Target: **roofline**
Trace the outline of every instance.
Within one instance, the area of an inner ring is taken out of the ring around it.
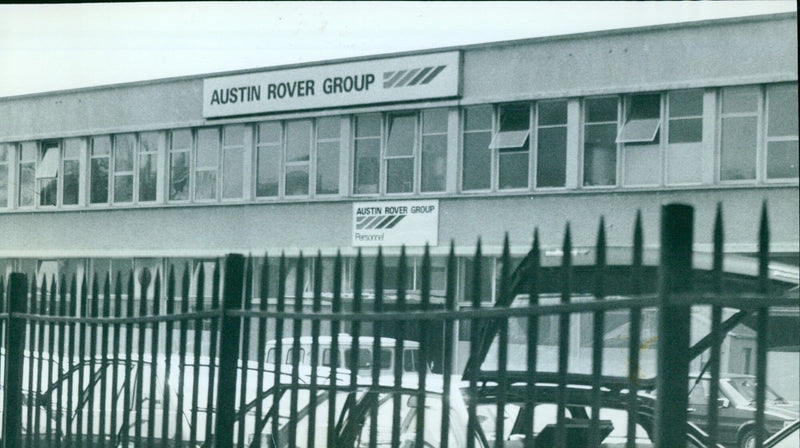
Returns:
[[[603,37],[616,35],[635,34],[673,29],[681,29],[720,25],[729,25],[745,23],[785,20],[798,17],[796,12],[766,14],[670,23],[574,33],[461,45],[376,54],[262,67],[195,74],[92,86],[0,97],[0,101],[14,100],[59,94],[75,93],[127,87],[169,83],[223,76],[229,76],[319,66],[379,59],[453,51],[465,51],[480,50],[488,48],[505,47],[561,41]]]

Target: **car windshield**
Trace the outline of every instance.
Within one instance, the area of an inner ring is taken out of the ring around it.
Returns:
[[[756,382],[755,378],[745,377],[739,378],[730,378],[728,381],[731,386],[743,397],[744,401],[751,403],[755,401],[756,395]],[[782,397],[776,394],[773,390],[766,386],[766,401],[771,402],[778,402],[783,401]]]

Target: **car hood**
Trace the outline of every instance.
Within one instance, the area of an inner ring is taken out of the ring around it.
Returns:
[[[765,415],[781,420],[792,421],[797,420],[800,416],[800,409],[797,404],[781,404],[767,403],[765,407]],[[756,410],[755,406],[749,406],[741,408],[755,413]]]

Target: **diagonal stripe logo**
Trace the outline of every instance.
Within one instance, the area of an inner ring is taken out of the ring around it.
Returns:
[[[356,229],[361,230],[371,230],[390,229],[394,227],[407,216],[405,215],[374,215],[372,216],[362,216],[357,218]]]
[[[406,87],[420,85],[425,85],[429,83],[447,67],[445,64],[440,66],[433,66],[384,72],[383,75],[383,87],[386,89],[391,88]]]

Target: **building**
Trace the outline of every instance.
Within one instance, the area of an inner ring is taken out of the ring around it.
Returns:
[[[759,212],[765,200],[769,207],[773,285],[784,292],[798,283],[798,104],[797,15],[792,13],[587,33],[203,75],[0,98],[0,270],[60,274],[163,267],[167,261],[209,266],[213,259],[229,252],[314,255],[320,250],[328,267],[338,250],[345,256],[344,290],[351,293],[354,257],[359,248],[372,255],[383,245],[392,284],[401,244],[406,244],[412,269],[406,286],[416,291],[423,244],[431,243],[434,293],[443,294],[446,255],[452,240],[459,258],[459,301],[465,302],[476,240],[483,241],[484,301],[493,301],[503,235],[508,232],[514,257],[522,257],[531,247],[533,229],[538,228],[545,250],[544,265],[558,264],[565,223],[570,222],[577,265],[591,263],[599,218],[604,215],[612,265],[629,263],[634,217],[641,210],[648,265],[657,261],[660,205],[679,201],[695,205],[697,270],[710,267],[711,232],[718,202],[723,204],[730,287],[753,282]],[[627,283],[620,281],[614,293],[625,294]],[[577,267],[576,282],[589,284]],[[310,291],[310,271],[304,282]]]

